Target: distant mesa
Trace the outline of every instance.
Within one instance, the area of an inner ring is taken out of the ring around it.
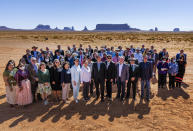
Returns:
[[[158,32],[158,28],[156,26],[155,29],[149,29],[150,32]]]
[[[96,29],[92,30],[88,30],[87,26],[85,26],[83,30],[80,30],[84,32],[88,31],[93,32],[97,31],[104,32],[121,32],[138,31],[143,31],[156,32],[160,31],[158,29],[158,27],[153,28],[148,30],[141,30],[137,28],[132,28],[127,24],[97,24],[96,27]],[[30,30],[33,31],[31,30],[40,31],[77,31],[74,28],[74,26],[70,27],[64,27],[63,29],[59,29],[58,27],[53,28],[53,29],[48,25],[38,24],[40,25],[38,25],[33,29],[16,29],[10,28],[6,26],[0,26],[0,29],[1,31],[6,30],[4,31],[9,30],[22,31],[27,30],[25,31]],[[180,32],[180,28],[175,28],[171,31],[176,32]]]
[[[44,25],[40,24],[33,30],[37,30],[48,31],[73,31],[74,29],[74,27],[70,28],[72,27],[64,27],[63,30],[61,30],[57,27],[53,29],[49,26],[51,25]]]
[[[180,28],[175,28],[174,27],[173,32],[180,32]]]
[[[81,31],[88,31],[87,27],[85,26],[83,30]]]
[[[158,30],[157,26],[156,28],[155,26],[155,32],[159,31]]]
[[[0,30],[12,30],[12,29],[5,26],[0,26]]]
[[[74,26],[72,26],[72,31],[75,31]]]
[[[33,30],[52,30],[50,27],[50,25],[44,25],[40,24]]]
[[[74,27],[70,28],[71,27],[64,27],[63,31],[74,31]]]
[[[53,30],[58,31],[59,31],[61,30],[57,27]]]
[[[139,31],[141,30],[136,28],[132,28],[127,24],[97,24],[96,27],[96,29],[94,30],[99,31]]]
[[[153,29],[149,29],[150,32],[153,32],[155,30]]]

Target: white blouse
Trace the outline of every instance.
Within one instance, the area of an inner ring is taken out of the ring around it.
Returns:
[[[81,70],[81,83],[84,82],[90,82],[91,80],[91,70],[89,66],[87,66],[87,69],[84,65]]]

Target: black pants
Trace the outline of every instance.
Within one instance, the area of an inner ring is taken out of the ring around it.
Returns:
[[[83,86],[84,84],[83,89],[83,95],[84,99],[88,99],[89,98],[88,95],[90,83],[88,82],[83,82]]]
[[[169,76],[169,88],[174,88],[175,86],[175,76],[172,76],[170,73]]]
[[[33,100],[34,103],[35,101],[35,96],[38,85],[38,82],[33,82],[35,83],[31,83],[31,89]]]
[[[90,88],[90,93],[92,96],[93,92],[93,87],[94,83],[92,79],[91,81]]]
[[[122,100],[125,96],[125,82],[126,81],[122,82],[120,76],[117,81],[117,85],[118,89],[117,98],[120,98],[120,96]]]
[[[112,83],[110,79],[106,81],[106,85],[107,97],[110,98],[112,97]]]
[[[98,79],[95,80],[96,94],[98,99],[100,96],[101,93],[101,100],[104,100],[104,80]],[[99,89],[99,84],[100,86],[100,92]]]
[[[135,80],[133,81],[129,80],[127,86],[127,94],[126,98],[129,98],[130,96],[130,90],[131,86],[133,90],[133,99],[135,99],[136,95],[136,85],[137,81]]]
[[[158,87],[162,87],[166,85],[166,78],[167,74],[158,74]]]

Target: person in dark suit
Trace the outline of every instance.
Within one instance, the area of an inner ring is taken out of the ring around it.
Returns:
[[[56,52],[58,52],[62,55],[64,56],[64,51],[62,50],[60,45],[57,46],[57,48],[59,49],[55,50],[55,55],[56,57]]]
[[[106,72],[106,78],[107,82],[106,80],[106,85],[107,97],[110,99],[108,100],[112,100],[112,86],[114,79],[115,81],[116,73],[116,67],[114,63],[112,61],[112,56],[110,55],[107,56],[106,67],[107,67]]]
[[[139,72],[141,80],[141,100],[144,96],[144,88],[146,85],[146,91],[147,89],[146,94],[146,100],[149,101],[150,95],[150,80],[152,77],[152,64],[146,60],[149,58],[145,55],[143,59],[144,59],[143,62],[140,63],[139,68]]]
[[[180,61],[180,59],[183,55],[184,58],[184,61],[186,61],[187,55],[183,52],[185,51],[181,49],[180,52],[181,53],[176,54],[176,61]]]
[[[130,89],[132,85],[133,93],[133,100],[135,100],[136,94],[136,85],[138,80],[139,74],[139,65],[135,64],[135,59],[130,59],[129,72],[129,80],[127,86],[127,92],[126,99],[129,99],[130,95]]]
[[[153,53],[151,54],[151,58],[152,57],[154,61],[153,68],[153,75],[155,78],[156,74],[155,76],[156,72],[157,67],[156,67],[159,60],[159,54],[158,54],[156,49],[154,49]]]
[[[166,52],[166,48],[164,48],[159,54],[159,60],[161,61],[163,57],[168,57],[169,55],[167,51]]]
[[[97,56],[97,62],[93,63],[92,72],[92,79],[93,79],[95,83],[96,90],[97,100],[99,97],[101,92],[101,102],[105,101],[104,100],[104,86],[106,79],[105,80],[106,76],[106,67],[105,63],[101,62],[101,57],[99,56]],[[99,89],[99,84],[100,86],[100,92]]]
[[[27,66],[28,76],[29,74],[29,79],[31,83],[31,90],[33,98],[33,102],[36,102],[38,97],[37,96],[36,89],[37,91],[38,83],[38,71],[39,65],[37,63],[37,59],[34,57],[31,58],[31,63]]]
[[[116,99],[117,97],[117,99],[121,99],[122,102],[125,96],[125,86],[128,82],[129,76],[129,70],[128,65],[124,64],[124,58],[122,55],[120,58],[120,62],[117,64],[116,69],[116,77],[118,90],[117,95]]]
[[[90,45],[88,45],[89,56],[91,56],[93,53],[94,52]]]
[[[60,59],[62,56],[60,52],[58,51],[56,51],[55,54],[54,58],[53,56],[54,60],[56,59],[60,60]]]

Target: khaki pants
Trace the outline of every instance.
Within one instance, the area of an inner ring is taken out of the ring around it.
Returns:
[[[63,87],[62,88],[62,99],[65,100],[69,97],[70,83],[65,83]]]

